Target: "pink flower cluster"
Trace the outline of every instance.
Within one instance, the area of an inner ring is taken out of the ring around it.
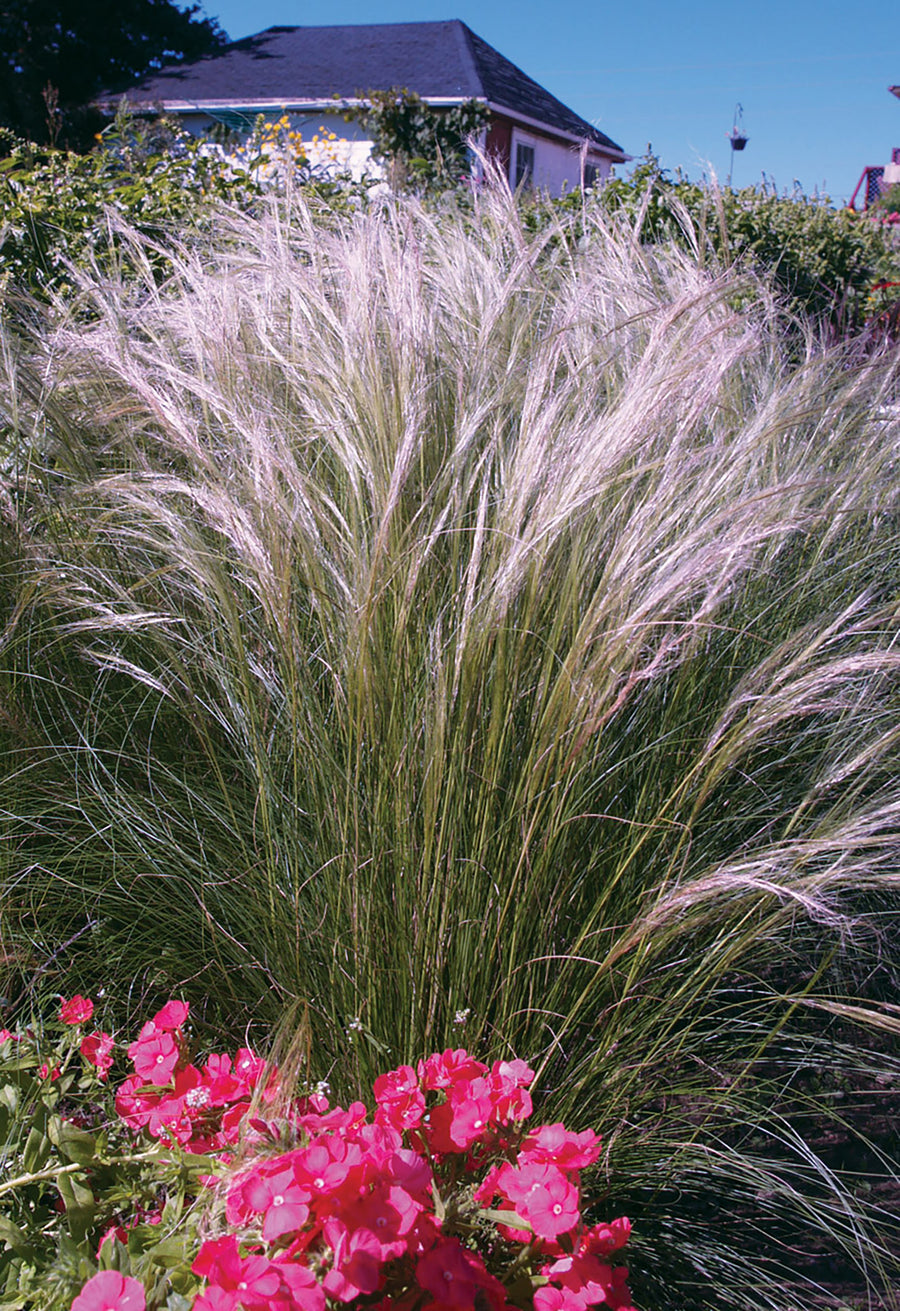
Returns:
[[[114,1040],[110,1035],[103,1032],[94,1032],[84,1036],[78,1049],[88,1062],[96,1068],[101,1081],[105,1081],[113,1063]],[[94,1012],[94,1001],[77,994],[68,1000],[62,1000],[58,1018],[63,1024],[74,1027],[83,1025],[92,1019]]]
[[[179,1142],[188,1152],[202,1154],[226,1148],[237,1141],[242,1121],[249,1108],[252,1095],[267,1066],[248,1048],[239,1049],[233,1059],[225,1054],[211,1055],[200,1069],[188,1062],[183,1026],[188,1016],[188,1004],[170,1000],[153,1018],[145,1023],[127,1051],[136,1072],[120,1086],[115,1101],[117,1113],[135,1132],[145,1128],[153,1137]],[[264,1096],[273,1092],[275,1073],[270,1072]]]
[[[439,1311],[501,1311],[516,1304],[503,1280],[529,1276],[535,1311],[578,1311],[599,1304],[630,1311],[625,1269],[609,1266],[606,1258],[628,1241],[628,1219],[588,1227],[581,1221],[580,1171],[597,1160],[602,1144],[592,1130],[572,1134],[561,1124],[544,1125],[526,1133],[521,1124],[533,1111],[528,1087],[535,1076],[523,1061],[497,1062],[489,1069],[461,1050],[446,1050],[412,1067],[403,1066],[375,1080],[376,1111],[371,1122],[362,1102],[331,1110],[323,1097],[313,1097],[295,1109],[292,1119],[297,1144],[289,1150],[258,1156],[230,1181],[225,1215],[233,1232],[204,1243],[192,1268],[206,1282],[193,1311],[320,1311],[361,1298],[381,1311],[396,1305]]]
[[[321,1311],[360,1303],[380,1311],[396,1306],[414,1311],[508,1311],[517,1306],[542,1311],[584,1311],[593,1305],[632,1311],[625,1269],[608,1261],[628,1240],[630,1225],[626,1218],[588,1226],[582,1219],[581,1172],[599,1158],[602,1143],[592,1130],[574,1134],[559,1122],[527,1129],[534,1072],[522,1061],[499,1061],[489,1068],[459,1048],[379,1076],[374,1085],[374,1116],[358,1101],[344,1111],[317,1094],[291,1105],[286,1122],[246,1121],[255,1089],[264,1105],[275,1096],[278,1076],[248,1049],[209,1057],[200,1068],[189,1062],[184,1028],[189,1007],[172,1000],[145,1024],[127,1051],[135,1069],[116,1094],[116,1109],[127,1125],[195,1153],[219,1152],[225,1161],[243,1129],[243,1145],[253,1153],[225,1186],[225,1214],[230,1232],[203,1243],[191,1269],[204,1282],[193,1311]],[[89,1280],[73,1304],[73,1311],[144,1311],[144,1290],[139,1280],[104,1270]],[[112,1060],[113,1040],[100,1032],[83,1038],[80,1051],[104,1075]],[[92,1019],[92,1002],[77,996],[64,1004],[59,1019],[74,1026]],[[105,1236],[128,1237],[125,1228],[114,1226]]]

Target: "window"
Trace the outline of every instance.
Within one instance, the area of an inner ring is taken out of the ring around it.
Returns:
[[[585,163],[583,169],[583,188],[586,190],[595,186],[599,179],[599,170],[596,164]]]
[[[534,172],[535,151],[533,146],[519,142],[516,146],[514,181],[514,187],[517,188],[522,184],[529,187],[532,183]]]

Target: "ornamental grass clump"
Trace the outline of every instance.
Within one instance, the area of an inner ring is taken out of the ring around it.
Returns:
[[[896,1173],[887,1136],[859,1117],[874,1089],[887,1100],[897,1089],[898,657],[900,477],[895,367],[885,358],[862,367],[789,337],[764,286],[662,243],[643,248],[629,226],[583,211],[580,241],[558,219],[529,236],[510,197],[486,190],[465,213],[397,201],[339,224],[294,199],[257,220],[224,212],[205,249],[166,246],[173,273],[165,285],[83,275],[79,298],[41,328],[26,320],[4,337],[3,697],[3,936],[13,1000],[35,977],[82,989],[114,978],[137,999],[184,995],[211,1029],[277,1025],[288,1009],[310,1036],[298,1058],[309,1086],[327,1078],[343,1100],[360,1096],[383,1070],[461,1044],[490,1061],[522,1056],[536,1073],[533,1095],[545,1121],[604,1128],[602,1214],[632,1217],[631,1287],[639,1307],[811,1307],[826,1263],[877,1288],[891,1286],[897,1226],[879,1191]]]

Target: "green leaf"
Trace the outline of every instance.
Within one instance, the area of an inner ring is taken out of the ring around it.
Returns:
[[[496,1223],[505,1225],[515,1229],[531,1232],[531,1225],[514,1211],[503,1211],[484,1208],[481,1214]]]
[[[48,1161],[52,1151],[52,1143],[40,1126],[34,1125],[29,1132],[23,1153],[22,1161],[25,1172],[32,1173],[40,1171]]]
[[[183,1235],[166,1238],[152,1247],[146,1249],[147,1256],[154,1264],[163,1266],[167,1268],[179,1265],[185,1261],[185,1238]]]
[[[23,1256],[32,1257],[33,1249],[26,1234],[16,1225],[6,1217],[0,1217],[0,1240],[7,1244],[13,1251]]]
[[[124,1275],[132,1274],[132,1268],[128,1247],[117,1237],[110,1237],[101,1247],[98,1258],[98,1262],[100,1270],[114,1270]]]
[[[93,1162],[97,1155],[97,1144],[94,1136],[57,1116],[53,1116],[48,1123],[48,1133],[51,1141],[63,1157],[70,1161],[85,1164]]]
[[[85,1237],[93,1222],[96,1212],[96,1205],[93,1193],[84,1178],[77,1175],[58,1175],[57,1186],[65,1204],[67,1225],[73,1241],[79,1242]]]

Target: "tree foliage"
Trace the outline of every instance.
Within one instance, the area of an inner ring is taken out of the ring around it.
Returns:
[[[472,99],[449,109],[433,109],[415,92],[396,87],[388,90],[371,90],[365,93],[361,104],[345,109],[345,119],[358,121],[372,137],[372,158],[384,165],[387,178],[393,189],[430,189],[455,185],[469,168],[467,140],[487,123],[488,114],[487,105]]]
[[[120,0],[112,7],[104,0],[5,0],[0,9],[0,123],[31,140],[82,146],[96,124],[86,106],[100,91],[124,89],[154,68],[186,59],[196,59],[223,44],[227,38],[215,19],[201,18],[199,3],[182,10],[173,0]]]

